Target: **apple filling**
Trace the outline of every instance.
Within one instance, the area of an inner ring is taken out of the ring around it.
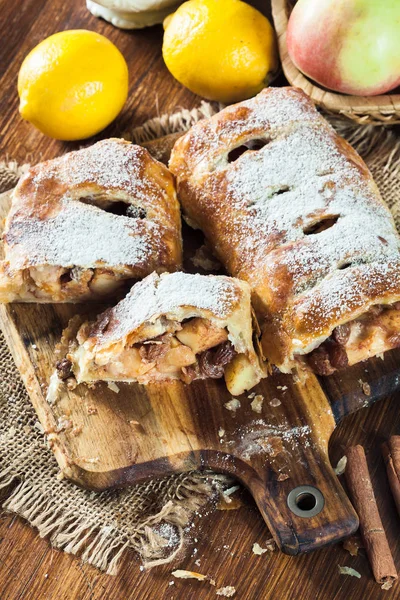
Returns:
[[[47,297],[58,298],[62,298],[65,293],[72,291],[78,295],[82,295],[91,293],[99,296],[106,295],[115,290],[122,282],[122,276],[120,279],[117,274],[104,268],[88,269],[84,269],[79,267],[67,268],[45,265],[47,266],[32,267],[26,271],[25,279],[28,288],[31,293],[38,298]]]
[[[258,382],[254,368],[245,354],[238,354],[229,340],[227,330],[217,326],[207,319],[196,317],[181,323],[171,321],[168,325],[168,331],[156,337],[130,345],[120,343],[108,348],[93,350],[87,346],[88,340],[79,342],[80,336],[86,337],[86,332],[78,333],[78,343],[68,355],[56,365],[59,379],[66,380],[74,376],[79,383],[101,380],[110,381],[137,381],[144,384],[154,382],[176,379],[189,383],[196,379],[217,378],[225,377],[228,388],[233,394],[242,392],[243,385],[246,389]]]
[[[307,362],[314,372],[319,375],[330,375],[336,371],[355,364],[377,355],[381,355],[386,351],[400,346],[400,301],[390,305],[377,305],[372,307],[360,317],[350,322],[340,325],[334,329],[331,336],[307,356]]]

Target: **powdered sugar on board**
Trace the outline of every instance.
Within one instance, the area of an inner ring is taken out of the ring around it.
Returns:
[[[223,276],[201,275],[178,272],[169,274],[165,273],[160,276],[153,274],[134,285],[128,295],[112,309],[107,314],[109,318],[106,330],[98,336],[102,343],[109,343],[123,337],[147,321],[154,321],[162,315],[173,318],[179,318],[179,309],[183,307],[189,309],[189,313],[185,312],[184,318],[191,316],[198,316],[199,310],[210,312],[210,317],[225,319],[229,316],[243,293],[241,288],[242,282]]]
[[[285,452],[289,454],[293,463],[293,456],[301,449],[308,448],[312,445],[311,436],[312,432],[310,426],[306,425],[291,426],[288,422],[277,424],[267,423],[264,419],[260,419],[251,420],[248,424],[239,426],[234,432],[234,437],[235,441],[231,441],[228,434],[222,442],[231,450],[233,450],[235,455],[245,460],[249,460],[254,455],[262,456],[263,455],[271,461],[279,454],[281,459]]]

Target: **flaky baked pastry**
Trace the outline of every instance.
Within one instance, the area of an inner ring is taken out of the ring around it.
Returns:
[[[178,273],[158,275],[154,273],[132,287],[128,295],[114,307],[107,310],[98,317],[96,321],[83,323],[77,318],[73,319],[64,333],[60,346],[61,357],[57,365],[58,378],[64,380],[74,377],[78,383],[104,381],[138,382],[142,384],[172,380],[181,380],[190,384],[194,379],[217,378],[224,376],[229,391],[235,395],[253,387],[265,374],[254,348],[252,338],[252,318],[249,286],[243,281],[223,276]]]
[[[361,158],[347,142],[340,137],[317,111],[304,93],[294,88],[269,88],[250,100],[229,107],[212,117],[199,122],[175,144],[169,165],[177,180],[178,195],[189,223],[203,230],[216,255],[233,276],[246,280],[252,288],[254,306],[262,332],[262,346],[265,357],[283,371],[290,371],[302,355],[307,355],[308,362],[317,373],[327,374],[400,345],[400,261],[399,240],[391,214],[382,200],[370,173]]]
[[[180,211],[172,177],[167,168],[152,158],[147,150],[118,139],[109,139],[98,142],[92,146],[40,164],[31,168],[18,184],[13,193],[12,205],[5,224],[4,243],[5,260],[0,263],[0,302],[24,301],[29,302],[76,302],[109,294],[126,279],[142,278],[155,270],[159,272],[177,270],[181,263],[181,230]]]

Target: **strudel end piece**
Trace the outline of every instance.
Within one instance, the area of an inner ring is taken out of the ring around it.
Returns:
[[[177,179],[178,195],[189,224],[202,229],[215,253],[231,275],[246,280],[252,288],[254,306],[262,332],[262,347],[265,356],[283,371],[289,371],[304,354],[316,373],[327,374],[400,345],[400,242],[390,211],[384,203],[366,165],[352,147],[342,139],[318,112],[305,94],[294,88],[269,88],[250,100],[228,107],[216,115],[199,122],[175,144],[169,166]]]
[[[189,383],[196,379],[217,378],[225,376],[227,387],[232,394],[236,395],[254,386],[266,374],[254,349],[252,338],[252,317],[249,286],[245,282],[223,276],[207,276],[176,273],[158,275],[154,273],[132,287],[128,295],[114,307],[107,310],[98,317],[96,321],[82,323],[74,318],[65,332],[60,347],[62,351],[57,367],[59,378],[64,380],[74,376],[77,382],[114,381],[148,383],[179,380]]]
[[[11,209],[5,223],[4,242],[5,261],[0,262],[0,302],[24,301],[29,302],[75,302],[107,295],[125,280],[142,278],[154,271],[174,271],[181,266],[181,232],[180,211],[172,177],[167,168],[152,158],[147,150],[118,139],[107,139],[92,146],[37,165],[31,168],[18,184],[13,193]]]

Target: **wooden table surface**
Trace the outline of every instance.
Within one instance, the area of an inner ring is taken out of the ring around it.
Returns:
[[[217,598],[215,589],[206,582],[174,580],[170,572],[177,568],[195,570],[210,575],[218,586],[234,586],[237,590],[234,598],[242,600],[292,599],[301,600],[378,600],[382,598],[400,598],[400,583],[388,591],[382,591],[373,580],[364,551],[354,558],[339,545],[308,555],[289,557],[277,552],[257,556],[252,553],[252,544],[257,541],[262,547],[270,535],[249,496],[243,492],[243,507],[233,511],[208,511],[196,518],[185,556],[175,563],[146,572],[140,570],[140,561],[131,553],[127,554],[118,576],[107,576],[86,565],[82,565],[76,558],[51,548],[47,540],[40,539],[35,531],[20,519],[4,514],[0,517],[0,600],[7,600],[90,600],[125,600],[202,599]],[[161,54],[162,29],[158,27],[134,32],[120,31],[90,15],[83,0],[19,0],[12,2],[0,0],[0,120],[0,156],[23,162],[49,158],[77,146],[47,139],[19,117],[16,83],[19,66],[26,53],[45,37],[58,31],[73,28],[87,28],[104,34],[117,44],[127,59],[130,72],[130,95],[124,111],[115,123],[100,136],[114,135],[157,115],[183,107],[190,108],[199,104],[200,99],[174,81],[164,66]],[[399,398],[388,398],[347,418],[337,429],[331,441],[331,457],[333,464],[341,457],[347,444],[361,443],[365,447],[383,521],[398,569],[400,569],[400,524],[389,489],[380,452],[380,444],[392,434],[400,434]],[[339,575],[338,565],[350,566],[360,572],[361,579]],[[268,3],[259,1],[258,7]]]

